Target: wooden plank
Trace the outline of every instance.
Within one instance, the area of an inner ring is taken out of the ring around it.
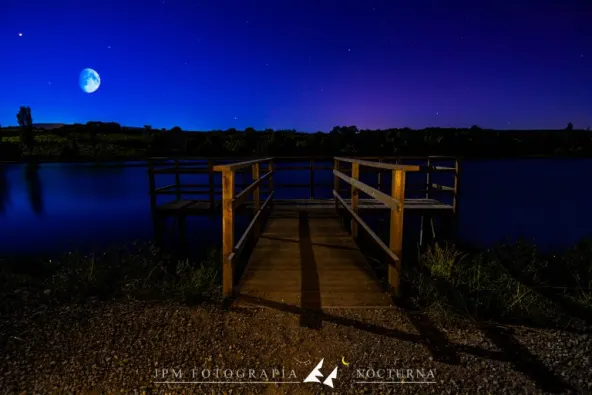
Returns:
[[[183,209],[195,203],[195,201],[191,200],[175,200],[177,201],[170,202],[162,205],[158,207],[158,210],[165,211],[174,211]]]
[[[296,307],[301,307],[317,303],[318,300],[323,309],[332,308],[351,308],[360,307],[369,308],[378,307],[380,308],[393,306],[386,294],[373,291],[364,293],[360,292],[352,294],[351,292],[295,292],[253,292],[239,294],[238,299],[239,304],[247,303],[251,303],[246,297],[254,299],[262,299],[261,306],[255,302],[255,305],[265,307],[265,301],[273,302]]]
[[[270,218],[250,257],[248,264],[240,284],[237,288],[237,304],[249,303],[250,298],[261,299],[277,303],[290,304],[306,308],[320,304],[320,308],[349,307],[387,307],[392,304],[389,296],[385,293],[365,258],[349,235],[341,226],[337,216],[331,210],[332,216],[307,216],[306,220],[297,216],[290,218]]]
[[[449,191],[454,192],[456,188],[447,186],[436,184],[431,184],[431,188],[438,190],[445,191]]]

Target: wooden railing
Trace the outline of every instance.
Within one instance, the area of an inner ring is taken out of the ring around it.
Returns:
[[[234,266],[236,259],[243,250],[250,235],[256,240],[260,234],[262,213],[268,206],[274,194],[273,185],[273,158],[262,159],[214,166],[212,170],[222,172],[222,231],[223,235],[222,252],[222,275],[223,295],[227,297],[232,296],[234,284]],[[254,216],[243,234],[235,245],[234,228],[235,209],[244,203],[251,193],[253,197]],[[241,191],[235,195],[235,171],[251,167],[253,182]],[[262,182],[267,179],[269,180],[268,198],[261,205],[260,198],[260,190]],[[261,165],[268,161],[268,170],[264,175],[260,175]]]
[[[196,195],[207,196],[204,200],[210,201],[212,207],[222,193],[222,185],[216,183],[213,168],[217,164],[230,162],[230,158],[194,158],[152,158],[148,161],[151,202],[156,205],[156,195],[173,195],[179,200],[182,195]],[[407,191],[424,193],[426,199],[440,193],[453,194],[453,204],[455,213],[457,208],[458,182],[460,167],[459,159],[451,157],[432,157],[361,157],[355,159],[384,163],[403,164],[408,161],[421,161],[420,172],[425,173],[425,182],[407,185]],[[322,182],[315,178],[315,172],[333,170],[333,166],[327,164],[333,162],[333,157],[273,157],[276,171],[289,171],[300,170],[309,172],[309,179],[307,183],[296,183],[276,182],[275,187],[280,188],[309,188],[309,198],[315,199],[317,188],[331,188],[333,183]],[[377,189],[381,190],[390,184],[384,182],[384,173],[390,169],[381,168],[361,167],[360,173],[374,173],[377,177]],[[454,185],[440,185],[432,182],[432,173],[455,172]],[[209,176],[199,184],[182,184],[180,176],[184,174],[205,174]],[[175,182],[169,185],[156,186],[155,176],[160,174],[165,175],[175,174]],[[235,185],[240,188],[248,186],[246,179],[246,172],[236,172],[235,179]],[[439,162],[452,162],[456,163],[453,167],[433,165]],[[351,169],[341,169],[347,175]],[[235,160],[238,161],[249,161],[253,158]]]
[[[397,298],[400,294],[400,283],[403,237],[403,220],[405,189],[405,176],[407,171],[419,171],[421,167],[410,165],[401,165],[346,158],[334,157],[334,183],[333,192],[336,210],[340,204],[348,211],[352,218],[351,232],[353,237],[357,237],[359,224],[367,233],[384,251],[392,259],[392,263],[388,265],[388,273],[387,278],[389,289]],[[358,200],[360,191],[380,202],[391,209],[390,221],[389,242],[388,246],[369,227],[358,214]],[[360,171],[360,166],[389,170],[392,178],[391,194],[387,195],[379,190],[359,181]],[[339,193],[339,179],[351,185],[351,208]],[[351,163],[351,178],[339,170],[341,163]]]

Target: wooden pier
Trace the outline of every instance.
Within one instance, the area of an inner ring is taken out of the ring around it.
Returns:
[[[149,163],[151,205],[157,218],[176,217],[181,236],[186,216],[218,214],[222,218],[222,281],[224,296],[234,298],[238,304],[257,305],[257,301],[272,301],[314,310],[339,307],[389,307],[400,293],[399,285],[403,253],[403,212],[413,211],[422,216],[420,242],[423,237],[425,222],[435,216],[453,217],[457,214],[458,199],[459,159],[436,157],[423,158],[268,158],[234,162],[228,159],[174,160],[174,166],[158,167],[156,161]],[[363,231],[388,258],[387,278],[381,282],[356,242]],[[361,212],[387,209],[390,214],[389,239],[383,241],[361,217]],[[284,170],[309,170],[309,184],[281,183],[275,175]],[[310,188],[310,199],[273,199],[279,188]],[[207,184],[183,184],[179,178],[184,174],[207,174]],[[242,214],[250,215],[250,222],[242,236],[235,235],[235,217]],[[316,183],[314,173],[319,170],[332,170],[332,185]],[[434,184],[432,174],[439,172],[453,173],[451,185]],[[156,187],[156,180],[158,174],[174,174],[175,184]],[[360,174],[371,172],[377,175],[376,188],[361,181]],[[407,173],[425,173],[424,181],[410,185],[407,181]],[[318,187],[332,188],[332,198],[315,198],[315,192]],[[157,204],[156,195],[173,195],[175,200]],[[215,172],[221,173],[221,184],[215,184]],[[185,199],[186,195],[202,195],[203,199]],[[344,227],[343,214],[350,219],[350,226]],[[405,164],[405,160],[419,160],[422,164]],[[309,166],[285,166],[305,161]],[[406,197],[406,188],[419,196]],[[235,275],[242,258],[241,277]],[[449,166],[434,165],[443,161],[453,162]],[[315,162],[333,164],[333,166],[315,166]],[[441,197],[447,194],[452,196],[447,201]]]

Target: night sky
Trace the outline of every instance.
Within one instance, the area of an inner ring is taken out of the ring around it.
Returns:
[[[592,4],[587,0],[470,1],[438,0],[377,1],[279,0],[98,0],[93,2],[76,0],[0,0],[0,125],[15,125],[19,105],[31,106],[34,123],[85,123],[89,121],[114,121],[126,126],[151,125],[156,128],[179,126],[186,130],[263,128],[329,131],[334,125],[356,125],[360,128],[423,127],[469,127],[474,124],[495,129],[560,129],[571,121],[576,129],[592,126]],[[91,95],[82,91],[77,80],[82,69],[91,67],[101,75],[101,86]]]

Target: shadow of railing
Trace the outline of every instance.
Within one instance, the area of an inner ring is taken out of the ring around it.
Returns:
[[[405,310],[401,310],[416,328],[420,334],[409,333],[396,329],[392,329],[346,317],[333,315],[316,309],[308,309],[260,298],[242,295],[241,299],[247,302],[269,308],[306,317],[308,321],[313,320],[318,323],[327,322],[352,328],[377,335],[396,339],[401,341],[425,346],[435,360],[452,365],[460,365],[460,358],[458,354],[467,354],[478,357],[512,364],[514,368],[529,377],[542,392],[549,393],[567,393],[574,392],[573,387],[557,376],[513,336],[512,330],[507,330],[494,326],[484,325],[479,328],[501,351],[488,350],[474,346],[450,342],[442,332],[438,330],[428,318],[418,313],[411,314]],[[232,307],[231,301],[227,301],[225,305],[227,309],[240,310]]]

